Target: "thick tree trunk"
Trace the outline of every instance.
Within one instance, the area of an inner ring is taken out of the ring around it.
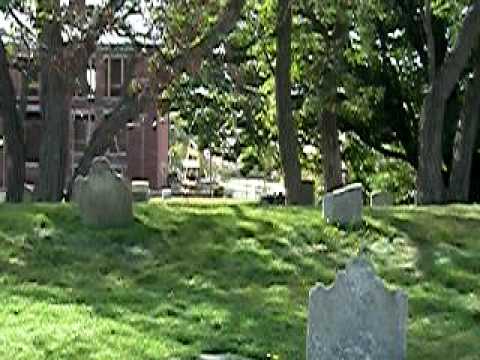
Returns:
[[[67,75],[64,71],[64,63],[61,33],[61,26],[54,21],[45,25],[42,38],[47,48],[41,57],[41,88],[40,92],[42,111],[42,119],[44,128],[40,151],[40,176],[36,195],[39,201],[46,201],[51,202],[60,201],[63,197],[65,182],[70,110],[71,95]]]
[[[324,183],[325,191],[329,192],[343,186],[342,174],[340,145],[337,124],[336,110],[330,110],[324,111],[320,120],[321,141],[322,157]]]
[[[328,63],[324,70],[324,96],[326,100],[324,104],[324,110],[320,119],[321,145],[324,182],[325,191],[329,192],[343,186],[342,173],[342,164],[339,137],[337,122],[337,106],[338,98],[337,93],[339,76],[343,63],[343,52],[345,48],[349,25],[348,19],[345,14],[346,12],[346,6],[342,1],[337,4],[336,18],[333,33],[328,51]]]
[[[417,180],[418,200],[419,204],[439,204],[445,202],[445,186],[442,174],[443,157],[442,154],[442,139],[446,102],[446,100],[439,96],[435,84],[427,95],[423,105],[419,135],[419,163]]]
[[[277,53],[276,76],[276,114],[279,131],[279,145],[285,180],[286,194],[287,204],[298,204],[301,200],[301,171],[298,153],[298,139],[297,132],[292,115],[290,74],[291,66],[291,32],[292,22],[291,1],[287,0],[279,0],[277,19]]]
[[[25,148],[23,138],[24,134],[22,120],[17,108],[16,94],[11,77],[10,78],[9,65],[3,43],[0,38],[0,101],[2,105],[0,107],[0,114],[3,119],[7,152],[7,191],[6,198],[7,202],[21,202],[23,199],[25,175]]]
[[[452,202],[467,202],[469,198],[471,176],[472,162],[474,152],[479,128],[480,116],[480,62],[477,62],[474,78],[468,87],[466,92],[464,108],[460,117],[454,144],[454,149],[448,194],[448,200]]]
[[[438,71],[432,63],[436,61],[434,54],[430,55],[430,75],[431,87],[425,99],[422,114],[419,135],[419,159],[417,179],[418,200],[419,204],[436,204],[445,202],[447,193],[442,174],[443,163],[442,148],[442,141],[446,104],[459,80],[462,73],[470,57],[473,48],[477,45],[480,34],[480,1],[477,0],[469,7],[458,36],[454,48],[449,54]],[[431,34],[431,24],[426,22],[426,32]],[[429,47],[433,46],[429,40]],[[431,54],[433,49],[429,49]]]

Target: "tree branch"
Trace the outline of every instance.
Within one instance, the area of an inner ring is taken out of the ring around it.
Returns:
[[[457,83],[460,75],[464,69],[473,49],[477,43],[480,36],[480,0],[476,0],[469,8],[456,42],[456,45],[451,53],[447,57],[438,74],[437,85],[441,95],[446,102]]]
[[[153,89],[154,93],[165,90],[179,75],[186,71],[199,71],[198,65],[202,60],[220,41],[225,36],[234,29],[239,18],[246,0],[230,0],[224,12],[219,18],[206,37],[196,45],[187,50],[173,61],[169,66],[162,55],[158,59],[157,69],[152,84],[160,84],[157,89]],[[113,136],[126,126],[128,121],[145,108],[152,99],[152,95],[148,86],[143,86],[141,93],[133,93],[129,90],[123,95],[118,104],[110,116],[102,121],[95,131],[84,154],[80,160],[79,164],[70,182],[68,189],[68,194],[71,194],[72,186],[76,176],[86,174],[94,157],[105,152],[106,148],[107,139]]]
[[[431,84],[434,81],[436,72],[436,55],[435,40],[433,32],[432,23],[432,17],[431,0],[425,0],[425,7],[423,17],[423,27],[425,32],[427,45],[427,49],[429,58],[429,67],[428,65],[429,73],[429,79]]]

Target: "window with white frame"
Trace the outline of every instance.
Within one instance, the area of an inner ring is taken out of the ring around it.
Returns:
[[[124,57],[117,57],[108,57],[104,59],[105,75],[105,96],[110,96],[115,97],[120,96],[123,84],[125,80],[125,76],[126,60]]]

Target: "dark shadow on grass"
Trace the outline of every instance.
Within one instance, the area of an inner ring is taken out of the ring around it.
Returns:
[[[0,262],[3,270],[18,283],[26,285],[12,289],[14,294],[54,304],[87,304],[97,316],[127,323],[142,333],[157,336],[161,326],[158,320],[171,318],[186,327],[195,322],[191,310],[206,307],[225,314],[221,322],[197,320],[198,329],[189,334],[179,326],[161,330],[165,336],[175,340],[179,345],[192,346],[205,351],[239,352],[243,349],[244,355],[259,359],[277,346],[292,354],[290,359],[301,358],[304,338],[304,318],[290,309],[298,296],[306,297],[306,289],[299,293],[299,264],[285,264],[286,270],[272,268],[277,262],[284,261],[279,252],[271,251],[254,236],[270,237],[274,227],[269,220],[248,216],[240,206],[226,207],[224,213],[181,211],[175,208],[146,208],[138,210],[135,224],[129,229],[99,230],[78,226],[79,218],[76,211],[64,206],[61,210],[54,207],[35,206],[22,214],[39,218],[49,235],[41,235],[40,229],[25,233],[28,248],[20,249],[18,254],[22,261],[21,265]],[[235,250],[237,244],[246,239],[259,248]],[[280,294],[276,295],[272,286],[279,287]],[[138,314],[130,319],[124,314]],[[257,342],[257,347],[246,346]],[[277,295],[279,301],[272,304]],[[264,349],[261,355],[256,349]]]

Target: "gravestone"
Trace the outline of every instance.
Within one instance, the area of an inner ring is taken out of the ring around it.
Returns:
[[[73,201],[79,206],[82,220],[84,224],[104,228],[129,226],[133,221],[132,198],[131,187],[120,175],[115,173],[111,168],[110,163],[105,157],[98,157],[93,160],[91,168],[87,177],[80,176],[76,178],[73,190]]]
[[[359,183],[355,183],[339,189],[338,189],[326,194],[323,199],[323,215],[327,223],[342,225],[340,226],[355,225],[360,224],[362,220],[363,200],[363,186]]]
[[[315,204],[314,183],[313,181],[309,180],[303,180],[301,184],[301,188],[300,201],[299,205],[304,206],[312,206]]]
[[[370,203],[371,207],[393,206],[394,202],[394,197],[392,193],[382,191],[380,192],[376,192],[372,193],[370,199]]]
[[[173,194],[172,196],[172,189],[168,188],[164,188],[166,189],[162,189],[161,194],[162,199],[168,199],[172,198]]]
[[[377,277],[368,261],[363,258],[357,258],[348,264],[345,271],[338,272],[334,285],[328,288],[320,284],[313,288],[310,292],[307,337],[307,360],[366,360],[406,360],[406,332],[408,307],[406,294],[401,291],[392,292],[385,288],[381,279]]]
[[[34,194],[35,188],[33,184],[29,184],[25,183],[24,185],[24,189],[23,202],[32,202],[34,199]]]
[[[150,198],[150,189],[149,182],[147,181],[139,180],[136,180],[132,181],[132,193],[134,201],[148,201]]]

